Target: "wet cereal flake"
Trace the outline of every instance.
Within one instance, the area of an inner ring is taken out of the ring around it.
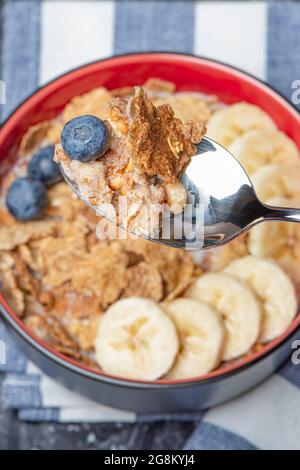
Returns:
[[[211,108],[208,102],[203,100],[199,94],[195,93],[178,93],[178,94],[161,99],[154,100],[154,104],[157,106],[166,105],[170,105],[174,112],[175,116],[184,122],[192,121],[196,123],[206,123],[211,116],[212,112]]]
[[[108,109],[108,103],[111,99],[111,95],[107,89],[103,87],[99,87],[101,88],[96,88],[82,95],[74,97],[66,106],[63,112],[62,117],[64,123],[65,123],[77,116],[90,114],[99,117],[100,119],[104,119],[107,117]]]
[[[138,296],[145,297],[151,299],[155,301],[160,301],[163,296],[163,282],[162,277],[158,270],[155,266],[151,266],[144,262],[141,262],[137,264],[128,268],[126,272],[126,286],[123,292],[122,297]]]
[[[204,259],[203,264],[206,270],[213,271],[219,271],[226,267],[229,263],[235,259],[246,256],[248,254],[247,239],[248,235],[244,234],[224,245],[213,249],[208,251]]]
[[[30,127],[24,135],[21,141],[19,150],[21,155],[26,155],[31,153],[39,147],[47,137],[48,132],[51,127],[51,121],[44,121],[42,122]]]
[[[89,289],[96,294],[100,301],[102,307],[106,308],[120,297],[121,293],[125,286],[125,275],[128,259],[118,243],[113,243],[112,245],[103,247],[99,244],[89,253],[81,257],[76,264],[76,267],[73,272],[72,281],[75,290],[82,292],[85,289]]]
[[[157,97],[167,95],[171,95],[175,92],[176,88],[175,84],[172,82],[164,80],[157,78],[149,78],[142,87],[147,91],[149,97]]]
[[[20,245],[24,244],[31,240],[34,240],[45,237],[54,233],[56,229],[56,223],[50,220],[41,220],[39,221],[29,222],[23,223],[19,223],[15,225],[6,227],[0,227],[0,250],[4,250],[8,251],[13,249]]]
[[[61,324],[56,318],[50,317],[46,318],[40,315],[33,315],[28,316],[25,320],[25,324],[34,334],[47,343],[48,343],[60,352],[69,356],[79,359],[81,358],[81,355],[78,344],[74,341]]]

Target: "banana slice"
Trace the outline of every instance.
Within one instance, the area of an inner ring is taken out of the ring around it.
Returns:
[[[261,326],[261,305],[249,287],[230,276],[222,273],[206,273],[195,281],[186,292],[184,296],[208,303],[222,314],[224,320],[226,332],[226,341],[223,356],[223,360],[230,360],[245,354],[253,345],[256,341],[259,335]]]
[[[103,370],[107,373],[132,379],[151,380],[156,380],[169,371],[173,364],[179,348],[179,342],[175,326],[166,313],[153,301],[139,297],[133,297],[120,300],[113,304],[100,319],[97,337],[95,343],[96,358]]]
[[[276,196],[291,197],[300,196],[300,165],[269,164],[257,169],[251,176],[251,180],[254,186],[257,195],[261,201],[265,202],[272,197]]]
[[[300,250],[300,225],[295,223],[279,222],[268,222],[256,225],[249,231],[248,238],[248,247],[249,253],[255,256],[279,259],[282,257],[288,256],[292,258],[296,253],[294,253],[295,244],[299,244],[299,252]],[[267,200],[266,203],[272,206],[291,207],[300,207],[300,197],[296,198],[285,198],[278,195]]]
[[[294,286],[289,278],[275,261],[263,259],[249,255],[243,258],[237,259],[227,266],[224,272],[249,283],[258,297],[263,302],[263,317],[262,328],[259,340],[265,342],[270,341],[284,332],[297,312],[297,304]]]
[[[276,125],[270,117],[263,110],[256,106],[245,102],[244,102],[234,104],[216,112],[212,116],[209,120],[207,126],[207,135],[224,146],[227,147],[236,139],[248,131],[255,129],[276,129]]]
[[[297,164],[299,163],[299,152],[294,142],[287,136],[283,133],[277,130],[263,128],[249,131],[232,142],[228,149],[240,162],[249,175],[262,166],[272,163]]]
[[[248,250],[253,256],[268,257],[275,259],[291,278],[296,285],[300,294],[300,225],[296,223],[276,222],[269,222],[257,225],[250,230],[248,237]],[[266,203],[273,206],[290,207],[300,207],[300,197],[296,198],[286,198],[278,196],[267,200]]]
[[[247,240],[249,232],[247,232],[227,243],[221,246],[200,252],[200,253],[204,253],[203,257],[200,261],[202,265],[206,271],[219,271],[226,267],[229,263],[235,259],[243,257],[249,254],[248,249]]]
[[[164,307],[176,325],[179,334],[181,346],[175,364],[166,377],[169,379],[180,379],[196,377],[206,373],[218,366],[221,360],[224,341],[224,328],[221,316],[213,309],[204,303],[194,300],[181,298],[164,304]]]

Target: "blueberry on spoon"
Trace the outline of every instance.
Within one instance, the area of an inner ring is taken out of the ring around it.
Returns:
[[[109,141],[109,132],[106,126],[102,120],[95,116],[89,115],[77,117],[71,120],[64,126],[61,137],[61,141],[64,152],[73,160],[78,160],[82,162],[87,162],[98,158],[107,150]]]
[[[49,186],[63,179],[60,169],[59,165],[53,160],[55,145],[50,145],[43,148],[34,154],[28,166],[28,174],[31,179],[38,180],[44,183]]]
[[[21,221],[28,221],[37,218],[41,216],[46,205],[47,195],[46,189],[43,183],[37,180],[32,180],[26,176],[15,180],[8,189],[6,196],[6,204],[9,211],[15,218]]]

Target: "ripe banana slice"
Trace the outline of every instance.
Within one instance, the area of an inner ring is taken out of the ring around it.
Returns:
[[[254,186],[257,195],[261,201],[265,202],[272,197],[276,196],[291,197],[300,196],[300,165],[269,164],[257,169],[251,176],[251,180]]]
[[[207,135],[227,148],[233,141],[248,131],[255,129],[276,129],[276,125],[270,117],[263,110],[256,106],[245,102],[240,102],[227,107],[214,113],[207,123]]]
[[[139,297],[133,297],[121,300],[113,304],[100,319],[97,337],[95,342],[96,358],[103,370],[107,373],[127,378],[145,380],[156,380],[169,371],[173,364],[179,348],[179,343],[176,328],[166,313],[153,301]]]
[[[261,201],[265,202],[269,199],[275,196],[281,196],[290,198],[296,196],[300,196],[300,165],[286,165],[273,163],[275,164],[266,165],[259,168],[250,176],[257,195]]]
[[[166,377],[169,379],[180,379],[196,377],[206,373],[217,367],[221,360],[224,341],[224,328],[221,316],[213,309],[204,303],[189,299],[180,298],[164,304],[164,307],[176,325],[179,334],[181,346],[175,364]]]
[[[276,222],[269,222],[260,224],[254,227],[249,231],[248,240],[248,250],[253,256],[268,257],[275,259],[291,278],[296,285],[297,289],[300,294],[300,225],[296,223]],[[276,196],[267,200],[266,203],[273,206],[290,207],[300,207],[300,197],[296,198],[287,198]]]
[[[272,163],[297,164],[299,163],[299,153],[297,147],[291,139],[283,133],[277,130],[263,128],[249,131],[232,142],[228,149],[240,162],[249,175],[262,166]]]
[[[222,273],[206,273],[195,281],[186,292],[186,296],[209,304],[222,314],[224,320],[226,332],[226,340],[223,355],[223,360],[230,360],[245,354],[254,344],[259,336],[261,324],[261,306],[259,301],[249,287],[232,277]]]
[[[259,340],[265,342],[270,341],[284,332],[297,312],[297,304],[295,290],[291,280],[278,265],[275,261],[268,260],[248,255],[234,261],[225,268],[224,272],[244,281],[248,282],[256,294],[263,304],[263,315],[262,328]]]
[[[246,232],[238,237],[223,245],[209,250],[205,250],[202,262],[202,265],[206,271],[219,271],[226,267],[229,263],[235,259],[246,256],[248,254],[248,249],[247,240],[249,232]]]

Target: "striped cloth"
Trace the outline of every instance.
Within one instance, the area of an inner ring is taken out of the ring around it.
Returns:
[[[0,107],[3,120],[20,101],[40,85],[75,66],[114,54],[132,51],[163,50],[190,52],[218,59],[240,67],[269,82],[291,99],[293,82],[300,79],[300,50],[297,46],[300,42],[300,6],[295,2],[273,1],[216,2],[206,1],[100,1],[6,0],[2,5],[0,13],[0,48],[1,58],[0,79],[6,82],[6,104]],[[129,422],[165,419],[182,420],[199,420],[199,425],[186,444],[186,449],[299,449],[300,417],[300,369],[289,361],[278,373],[251,392],[230,402],[207,411],[164,416],[152,415],[142,416],[129,412],[124,412],[95,404],[65,389],[46,377],[24,358],[1,324],[0,337],[6,344],[6,365],[0,365],[0,370],[5,373],[2,389],[2,400],[5,406],[17,409],[20,419],[35,421],[43,420],[67,422],[95,421],[100,422],[118,421]]]

